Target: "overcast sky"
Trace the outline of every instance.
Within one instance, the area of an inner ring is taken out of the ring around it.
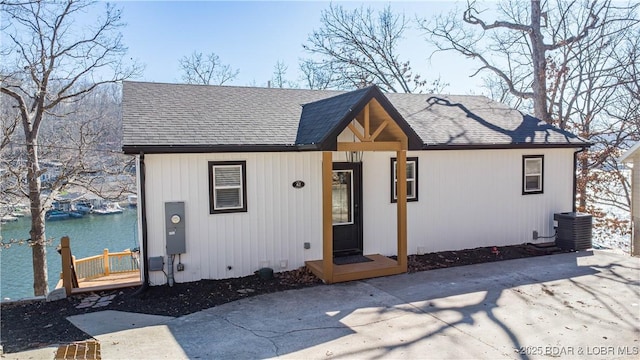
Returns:
[[[283,61],[288,67],[286,78],[291,81],[298,81],[300,76],[298,69],[299,60],[307,56],[302,47],[313,30],[319,28],[321,10],[329,8],[329,2],[309,2],[299,1],[277,2],[270,1],[246,2],[199,1],[195,2],[157,1],[118,1],[117,5],[123,9],[123,20],[128,24],[123,30],[124,40],[129,49],[129,56],[146,65],[145,73],[139,80],[159,82],[178,82],[182,79],[178,59],[195,51],[206,53],[215,52],[221,61],[240,71],[238,77],[229,84],[244,86],[265,86],[272,75],[276,61]],[[467,77],[473,72],[471,62],[453,53],[439,53],[429,60],[433,49],[425,42],[423,34],[416,28],[414,20],[416,16],[427,18],[439,13],[447,12],[461,4],[451,1],[392,2],[337,2],[349,10],[363,5],[381,8],[390,3],[393,12],[404,13],[412,22],[412,28],[406,35],[400,53],[402,59],[409,59],[414,70],[429,80],[440,77],[451,85],[445,91],[458,94],[477,94],[481,92],[479,79]]]

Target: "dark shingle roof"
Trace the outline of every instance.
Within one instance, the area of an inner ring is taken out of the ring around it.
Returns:
[[[353,109],[367,94],[370,88],[361,89],[327,98],[303,105],[302,112],[299,120],[299,124],[296,139],[296,144],[303,145],[318,144],[322,142],[327,135],[335,130],[345,117],[349,116]]]
[[[266,88],[130,82],[125,82],[123,92],[123,146],[126,153],[158,151],[232,151],[297,149],[296,145],[318,141],[336,126],[349,104],[357,103],[369,88],[348,92]],[[484,147],[527,146],[585,146],[587,142],[575,136],[481,96],[438,96],[419,94],[384,94],[390,102],[426,147],[448,147],[469,146]],[[342,94],[338,101],[327,99]]]
[[[320,92],[308,90],[193,85],[134,82],[125,82],[123,90],[123,145],[204,145],[294,145],[302,106],[301,105],[335,95],[341,92]]]
[[[491,100],[483,96],[466,96],[415,94],[387,94],[389,99],[421,138],[426,146],[477,146],[560,145],[586,145],[585,141],[568,132],[552,126],[529,115],[525,115],[503,104]]]
[[[344,93],[303,105],[302,113],[299,121],[298,130],[295,142],[297,146],[317,145],[317,149],[331,150],[336,148],[336,141],[339,134],[362,110],[372,99],[376,99],[397,124],[401,127],[409,138],[410,144],[417,148],[421,147],[422,142],[405,120],[376,86],[371,86],[366,88]]]

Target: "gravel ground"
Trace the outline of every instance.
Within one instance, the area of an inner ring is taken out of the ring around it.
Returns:
[[[92,338],[65,320],[68,316],[103,310],[113,310],[171,316],[177,317],[247,297],[273,292],[322,285],[321,281],[304,268],[292,271],[277,273],[272,280],[264,280],[255,275],[246,277],[220,280],[205,280],[194,282],[176,284],[172,287],[166,286],[152,286],[145,292],[140,293],[136,287],[102,292],[97,294],[84,294],[53,302],[37,301],[26,301],[2,304],[0,309],[1,325],[0,340],[4,353],[12,353],[55,344],[63,344]],[[550,254],[552,250],[538,249],[523,245],[495,248],[489,247],[458,251],[450,251],[420,255],[409,255],[408,260],[409,272],[413,272],[464,265]],[[114,295],[112,300],[106,306],[78,308],[91,295],[107,296]]]

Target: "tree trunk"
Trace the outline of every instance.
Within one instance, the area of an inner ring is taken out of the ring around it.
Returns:
[[[46,249],[45,222],[45,214],[44,209],[40,195],[41,191],[40,168],[37,149],[37,140],[28,137],[27,142],[27,159],[29,196],[31,207],[31,213],[32,217],[30,235],[32,243],[32,257],[34,280],[34,296],[46,296],[48,292],[48,279]]]
[[[543,36],[541,30],[541,16],[540,0],[531,0],[531,30],[529,34],[532,48],[533,76],[532,90],[534,95],[533,103],[534,107],[534,116],[550,124],[551,120],[548,110],[547,103],[546,68],[546,51]]]

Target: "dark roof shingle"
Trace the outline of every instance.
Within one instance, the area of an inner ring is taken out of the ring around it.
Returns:
[[[323,99],[303,105],[300,117],[296,139],[296,144],[303,145],[317,144],[321,142],[328,133],[332,132],[338,125],[352,110],[353,106],[357,104],[367,93],[370,88],[364,88],[358,90]]]
[[[320,134],[325,134],[345,112],[348,106],[362,96],[366,89],[349,92],[288,89],[133,82],[125,82],[123,92],[123,141],[125,152],[133,153],[145,148],[198,147],[209,150],[237,146],[239,150],[254,147],[289,147],[295,150],[296,143],[309,143],[320,140]],[[447,147],[468,146],[584,146],[588,144],[577,136],[540,122],[536,119],[481,96],[438,96],[422,94],[385,94],[392,105],[420,139],[426,148],[433,146]],[[341,102],[318,101],[340,95]]]

